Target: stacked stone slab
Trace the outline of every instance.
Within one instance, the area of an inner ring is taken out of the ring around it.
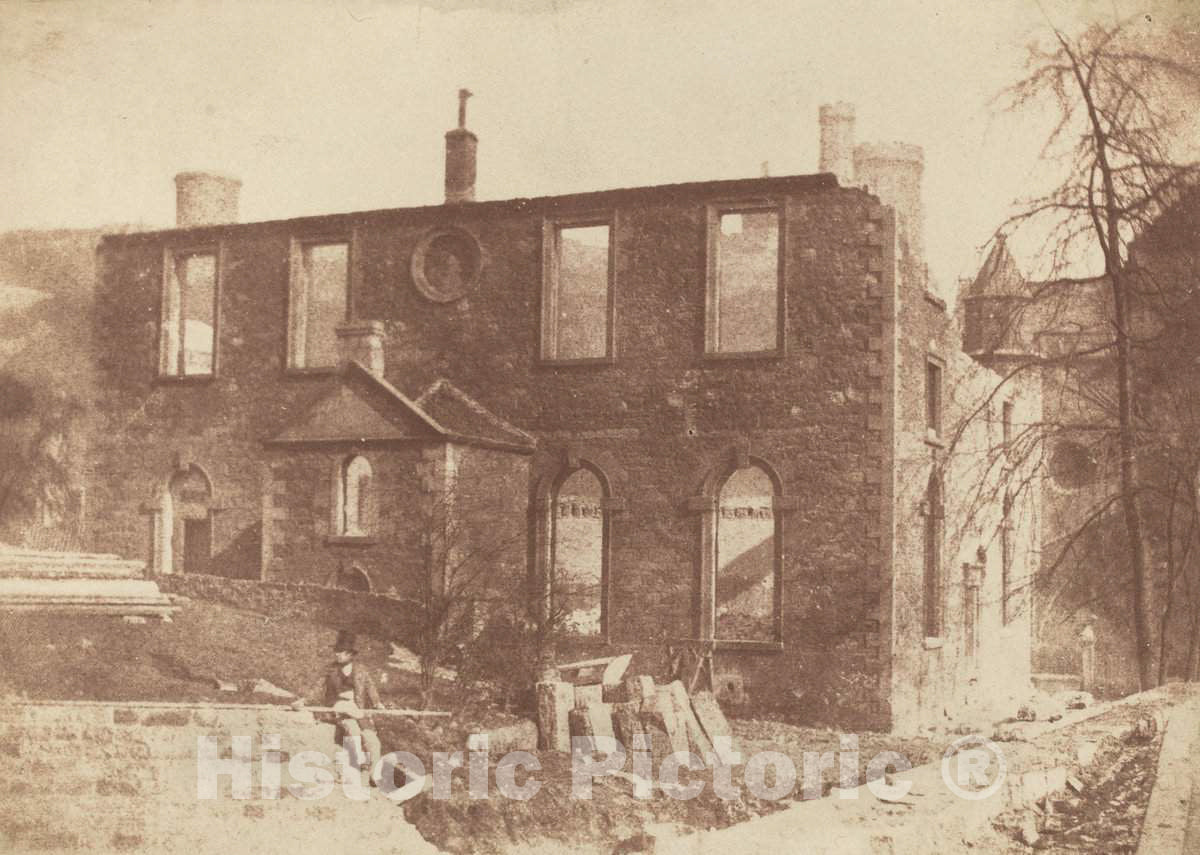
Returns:
[[[699,692],[691,697],[679,680],[659,687],[649,675],[629,676],[621,683],[604,686],[572,685],[564,681],[544,681],[537,684],[539,740],[540,748],[566,752],[572,750],[571,737],[614,738],[627,749],[633,747],[635,736],[646,735],[656,753],[691,752],[706,760],[714,751],[722,762],[732,762],[734,749],[729,724],[711,692]]]
[[[0,705],[0,852],[176,852],[191,855],[227,855],[231,851],[278,853],[359,851],[377,853],[436,852],[403,817],[403,811],[378,791],[364,787],[365,800],[350,799],[340,786],[323,798],[310,800],[289,792],[288,759],[306,749],[331,754],[333,726],[315,724],[310,714],[282,708],[252,708],[214,705],[65,703]],[[215,738],[221,757],[231,757],[232,738],[239,735],[251,737],[249,798],[233,798],[230,775],[219,777],[216,799],[197,798],[197,740],[205,735]],[[279,735],[282,789],[277,799],[262,789],[264,735]]]
[[[125,560],[116,555],[28,550],[0,546],[0,610],[41,611],[151,616],[169,615],[177,609],[153,581],[145,578],[145,562]]]

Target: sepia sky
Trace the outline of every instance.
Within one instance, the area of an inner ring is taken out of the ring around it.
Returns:
[[[458,87],[473,89],[468,125],[480,136],[478,199],[492,199],[760,174],[765,160],[773,176],[817,171],[817,106],[838,99],[856,103],[858,141],[905,140],[925,147],[926,238],[931,266],[945,293],[979,266],[978,252],[1015,197],[1043,187],[1049,173],[1035,163],[1048,120],[998,113],[992,96],[1022,73],[1026,42],[1047,19],[1071,30],[1086,20],[1151,11],[1146,27],[1191,1],[1028,2],[1021,0],[768,0],[636,2],[617,0],[449,0],[441,3],[296,0],[281,2],[36,2],[0,0],[0,230],[140,223],[153,227],[173,225],[173,174],[187,169],[213,169],[243,178],[243,221],[441,202],[444,131],[455,125]]]

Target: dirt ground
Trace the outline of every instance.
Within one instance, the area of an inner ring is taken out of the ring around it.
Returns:
[[[1136,852],[1151,792],[1154,785],[1161,740],[1160,736],[1149,739],[1132,738],[1119,743],[1109,742],[1102,744],[1094,763],[1078,776],[1082,791],[1077,793],[1071,788],[1044,801],[1037,809],[1005,812],[996,822],[996,829],[1014,843],[1013,852],[1036,850],[1054,855],[1082,855],[1101,852],[1111,855]],[[1031,845],[1021,829],[1031,825],[1038,832]]]
[[[835,762],[820,769],[823,794],[839,782],[841,737],[834,731],[753,720],[732,721],[735,745],[745,758],[762,751],[777,751],[790,757],[798,774],[790,794],[776,800],[755,797],[744,784],[741,768],[732,772],[731,785],[740,792],[737,798],[723,799],[714,791],[712,771],[682,772],[679,780],[704,782],[699,797],[677,800],[659,788],[649,800],[636,797],[632,782],[608,776],[595,781],[590,800],[573,797],[571,758],[552,752],[537,753],[542,769],[532,774],[542,786],[527,802],[502,797],[492,777],[487,800],[470,800],[466,772],[455,772],[450,800],[436,799],[426,793],[403,805],[406,815],[424,837],[449,852],[467,854],[522,851],[539,844],[569,846],[575,851],[636,852],[649,845],[653,828],[664,824],[692,829],[722,828],[782,809],[804,796],[805,753],[834,752]],[[847,767],[854,771],[855,783],[863,782],[867,763],[879,750],[902,752],[914,767],[939,757],[944,747],[924,738],[906,740],[885,734],[858,733],[858,757],[847,754]],[[385,751],[391,743],[414,745],[414,733],[392,732],[384,736]],[[657,772],[667,751],[657,737],[653,769]],[[767,787],[778,783],[771,766],[764,778]]]

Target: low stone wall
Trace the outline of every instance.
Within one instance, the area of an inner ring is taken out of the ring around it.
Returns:
[[[333,725],[315,723],[309,713],[268,706],[207,704],[60,702],[52,703],[0,703],[0,852],[174,852],[192,855],[226,855],[233,850],[265,854],[332,851],[435,853],[405,820],[401,809],[373,789],[362,799],[349,798],[339,787],[323,795],[294,788],[288,760],[303,751],[332,751]],[[235,792],[233,769],[200,764],[202,736],[212,740],[216,758],[232,767],[234,737],[250,737],[250,755],[239,762],[247,789]],[[270,755],[279,778],[264,773],[264,734],[280,737]],[[201,791],[200,781],[212,781],[211,789]]]
[[[350,591],[345,589],[303,584],[264,582],[198,574],[154,576],[163,592],[219,603],[266,614],[276,618],[305,620],[334,628],[350,629],[362,634],[396,641],[402,644],[414,644],[420,625],[419,604],[390,596]]]

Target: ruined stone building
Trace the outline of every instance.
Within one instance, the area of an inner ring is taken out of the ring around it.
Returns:
[[[148,559],[154,574],[195,572],[358,588],[410,597],[465,556],[488,555],[486,584],[548,599],[596,650],[640,650],[654,661],[673,640],[712,641],[718,690],[768,708],[903,729],[941,721],[993,689],[1028,680],[1029,614],[1006,607],[1007,589],[1036,571],[1033,505],[1020,514],[964,498],[970,449],[1000,436],[1006,419],[1039,406],[1035,389],[1021,391],[961,430],[962,416],[996,378],[961,352],[955,321],[927,284],[922,258],[921,149],[904,145],[854,145],[852,109],[841,105],[821,109],[821,173],[476,202],[476,139],[463,122],[447,135],[444,204],[253,223],[236,223],[238,182],[196,172],[177,176],[178,228],[110,237],[100,245],[97,323],[103,429],[95,439],[89,496],[93,547]]]

